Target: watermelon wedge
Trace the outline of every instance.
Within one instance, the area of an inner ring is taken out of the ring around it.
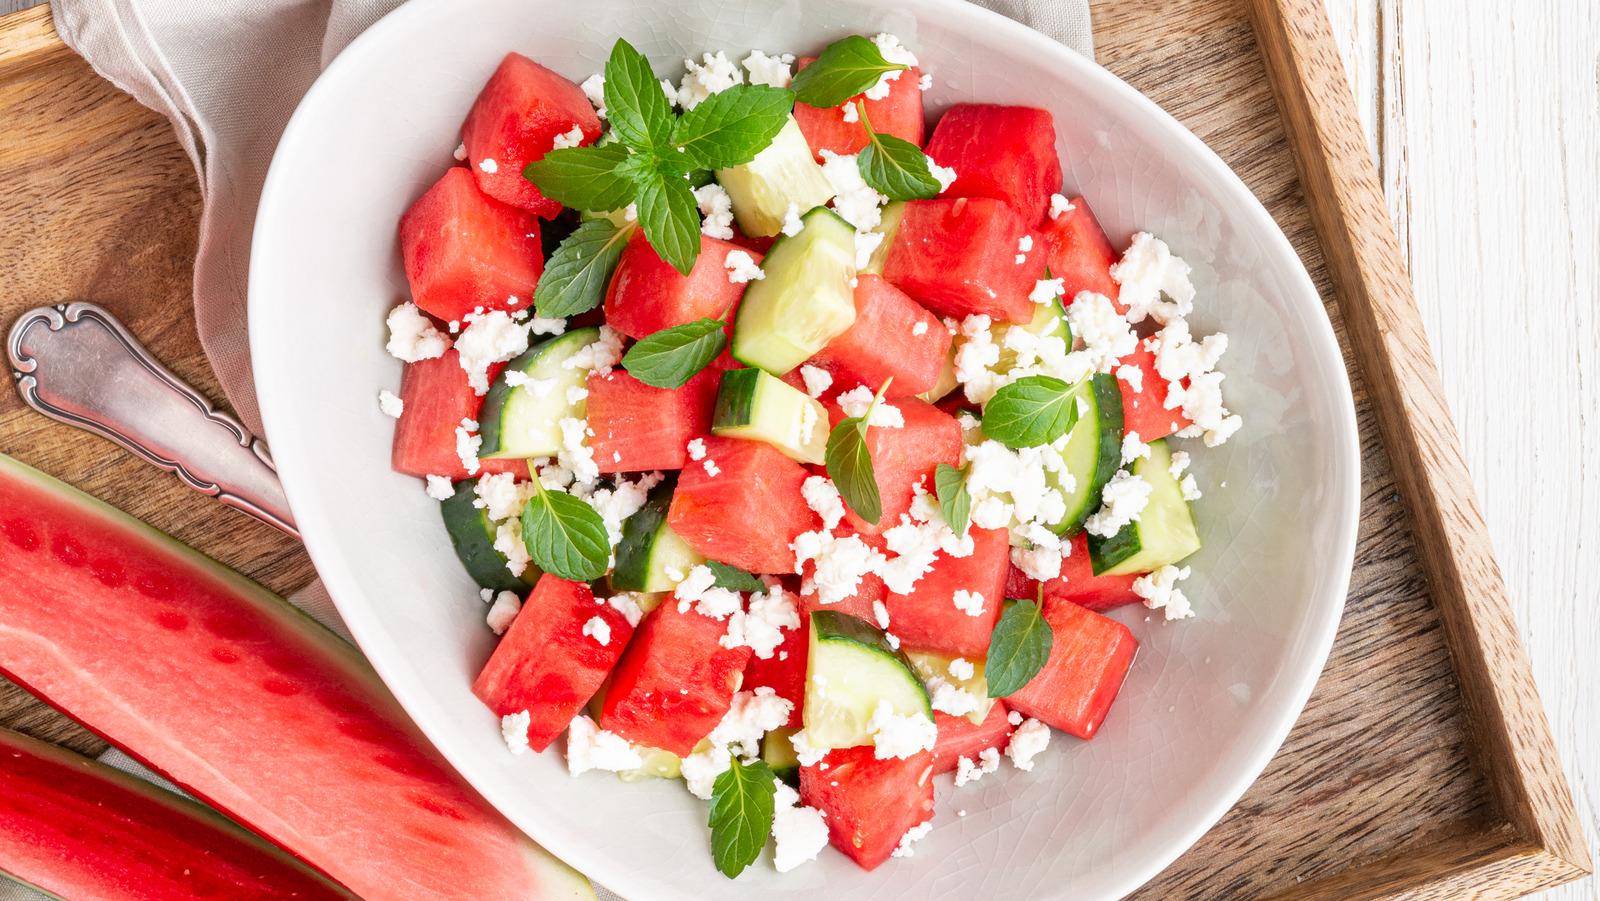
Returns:
[[[752,655],[745,669],[741,689],[751,691],[759,687],[771,687],[777,696],[790,701],[793,705],[789,721],[785,725],[789,728],[801,728],[805,674],[809,645],[809,631],[805,627],[783,631],[783,640],[771,656],[765,659]]]
[[[718,371],[704,370],[677,389],[659,388],[644,384],[622,369],[604,375],[592,373],[588,379],[587,413],[595,462],[601,472],[634,472],[681,469],[688,463],[687,444],[693,438],[709,435],[719,381]]]
[[[1071,602],[1046,596],[1043,613],[1052,630],[1053,643],[1047,664],[1023,689],[1005,698],[1006,706],[1082,739],[1093,738],[1121,687],[1138,645],[1127,626]]]
[[[864,103],[869,121],[876,132],[900,138],[920,147],[923,143],[924,121],[920,69],[911,66],[891,81],[887,96],[874,100],[860,93],[836,107],[822,109],[797,102],[792,113],[817,161],[822,162],[822,151],[827,150],[840,155],[856,154],[866,146],[868,140],[865,128],[858,118],[846,122],[844,106]],[[815,62],[815,57],[801,57],[797,62],[797,72]]]
[[[981,197],[908,201],[886,258],[883,277],[937,315],[960,319],[978,313],[1003,321],[1023,323],[1032,321],[1037,305],[1029,296],[1046,269],[1041,240],[1013,209],[1001,200]],[[1019,249],[1024,246],[1035,248],[1027,253]]]
[[[480,306],[486,310],[527,308],[544,267],[538,217],[503,203],[481,192],[468,171],[454,166],[408,210],[400,219],[399,230],[404,268],[415,304],[422,310],[446,322],[462,320]]]
[[[704,439],[704,459],[689,463],[683,471],[668,514],[671,528],[702,556],[756,573],[792,574],[796,555],[790,545],[800,533],[816,528],[821,522],[806,504],[800,487],[811,473],[766,442],[729,438],[713,437]]]
[[[1029,221],[1038,221],[1048,209],[1050,195],[1061,187],[1062,169],[1056,150],[1056,139],[1052,113],[1041,108],[965,103],[950,108],[940,119],[927,143],[926,152],[937,164],[955,169],[957,179],[943,195],[947,197],[988,197],[1004,201]]]
[[[486,193],[503,202],[549,219],[561,212],[561,204],[544,196],[522,173],[528,163],[541,159],[554,148],[557,137],[579,131],[578,145],[588,145],[600,136],[602,128],[598,117],[579,85],[518,53],[508,53],[476,99],[462,126],[463,145],[477,185]]]
[[[0,454],[0,671],[175,783],[349,888],[367,901],[471,901],[594,897],[583,878],[528,841],[455,774],[408,719],[358,651],[260,586],[112,507]]]
[[[1111,277],[1110,267],[1117,262],[1119,256],[1084,197],[1078,196],[1069,200],[1073,208],[1054,217],[1046,215],[1038,228],[1047,245],[1048,261],[1052,277],[1063,279],[1063,296],[1069,301],[1082,291],[1098,293],[1112,300],[1120,313],[1126,313],[1126,307],[1119,302],[1119,284]]]
[[[395,425],[391,462],[394,471],[421,478],[431,474],[459,481],[469,477],[456,450],[457,430],[463,419],[475,421],[484,400],[469,386],[467,374],[460,365],[458,352],[452,347],[440,357],[406,364],[402,375],[400,395],[405,410]],[[509,471],[520,479],[528,478],[527,461],[522,459],[480,460],[479,475]],[[506,364],[490,364],[488,375],[492,381]]]
[[[355,896],[205,807],[144,781],[61,748],[6,730],[0,730],[0,872],[51,895],[81,901],[124,901],[131,898],[191,899],[226,898],[235,901],[357,901]]]
[[[981,752],[989,748],[1003,748],[1009,741],[1013,728],[1008,720],[1009,711],[1003,703],[995,703],[981,724],[974,724],[964,717],[955,717],[936,710],[934,717],[939,734],[933,751],[935,774],[956,771],[960,758],[968,758],[976,762]]]
[[[923,394],[936,386],[952,342],[950,333],[937,318],[879,275],[858,274],[853,295],[857,316],[849,329],[832,340],[808,362],[833,374],[835,388],[842,392],[861,384],[875,389],[891,378],[889,399]]]
[[[805,804],[824,812],[831,844],[868,871],[887,861],[908,830],[932,818],[934,795],[931,776],[934,768],[933,751],[921,751],[903,759],[876,759],[874,747],[863,746],[831,750],[819,764],[800,768],[800,794]]]
[[[1136,433],[1146,443],[1167,437],[1192,424],[1181,407],[1167,408],[1166,404],[1170,391],[1170,385],[1156,370],[1154,353],[1141,341],[1135,351],[1122,358],[1120,366],[1133,366],[1142,373],[1136,380],[1117,379],[1123,402],[1125,432]],[[1139,390],[1134,390],[1133,381],[1139,382]]]

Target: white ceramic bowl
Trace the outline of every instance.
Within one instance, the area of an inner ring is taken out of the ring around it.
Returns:
[[[343,52],[308,94],[280,142],[257,218],[250,278],[251,339],[260,402],[279,470],[312,558],[356,639],[408,712],[466,778],[531,836],[600,882],[633,899],[817,898],[852,899],[1010,898],[1114,899],[1138,887],[1183,852],[1235,802],[1283,741],[1324,665],[1347,591],[1359,506],[1358,442],[1347,377],[1323,307],[1295,252],[1251,193],[1198,138],[1114,76],[1039,34],[959,0],[689,0],[665,5],[631,0],[414,0],[381,21]],[[958,791],[942,776],[933,833],[907,858],[865,874],[836,851],[782,877],[762,862],[731,882],[712,868],[703,806],[675,781],[625,785],[606,773],[570,778],[558,750],[513,758],[502,743],[496,720],[468,689],[494,644],[476,589],[455,560],[434,503],[415,480],[388,471],[392,422],[378,411],[378,390],[398,388],[401,364],[384,353],[384,311],[408,295],[395,236],[400,213],[450,166],[462,116],[504,53],[516,49],[578,81],[600,69],[616,36],[624,36],[676,79],[684,56],[710,49],[814,52],[843,33],[892,31],[917,53],[935,85],[925,96],[930,116],[964,99],[1052,108],[1069,190],[1082,191],[1119,247],[1138,229],[1152,230],[1195,266],[1197,333],[1228,332],[1225,395],[1246,426],[1216,451],[1189,443],[1205,498],[1196,507],[1205,548],[1190,561],[1194,619],[1167,624],[1136,605],[1117,612],[1142,645],[1119,699],[1092,743],[1057,734],[1032,772],[1004,771]]]

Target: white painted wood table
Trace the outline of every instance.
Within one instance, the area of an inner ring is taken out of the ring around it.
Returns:
[[[1340,43],[1467,458],[1594,857],[1600,862],[1600,0],[1325,0]],[[1600,880],[1591,878],[1537,895],[1540,901],[1600,900]],[[0,0],[0,14],[33,5],[33,0]]]

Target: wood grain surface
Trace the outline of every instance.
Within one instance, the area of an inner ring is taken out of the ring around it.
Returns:
[[[1135,896],[1142,898],[1304,899],[1512,897],[1532,871],[1523,834],[1503,828],[1491,784],[1471,762],[1472,732],[1438,614],[1430,599],[1422,562],[1362,374],[1351,365],[1363,448],[1363,514],[1349,602],[1327,670],[1285,746],[1238,805],[1190,851]],[[82,298],[108,305],[170,367],[219,403],[221,398],[195,340],[188,296],[199,197],[187,162],[162,122],[99,80],[75,57],[55,58],[35,47],[28,66],[9,68],[4,36],[0,41],[0,262],[0,326],[33,305]],[[1243,0],[1166,0],[1157,14],[1148,5],[1104,0],[1093,4],[1099,61],[1168,109],[1220,153],[1266,204],[1307,263],[1345,348],[1351,347]],[[196,494],[109,444],[31,414],[9,389],[0,389],[0,448],[116,504],[283,591],[298,587],[312,575],[302,552],[265,526]],[[0,696],[0,721],[94,750],[90,741],[16,695]]]

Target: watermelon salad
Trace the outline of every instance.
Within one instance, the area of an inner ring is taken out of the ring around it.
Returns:
[[[622,39],[602,71],[579,83],[511,52],[466,114],[457,161],[399,220],[400,242],[412,299],[388,312],[388,351],[406,363],[398,393],[382,391],[379,407],[395,419],[393,469],[422,479],[501,639],[472,688],[498,718],[511,753],[542,752],[562,737],[569,772],[612,771],[625,781],[677,777],[709,804],[710,849],[720,871],[737,876],[772,839],[779,872],[816,857],[829,842],[867,870],[904,855],[931,829],[935,774],[954,773],[954,791],[1010,763],[1029,772],[1055,730],[1092,740],[1134,659],[1138,641],[1107,609],[1138,602],[1174,621],[1194,613],[1180,585],[1201,542],[1191,504],[1202,496],[1188,454],[1226,441],[1242,424],[1221,398],[1226,335],[1192,336],[1190,267],[1160,239],[1140,231],[1118,252],[1084,199],[1064,190],[1052,114],[1040,108],[962,102],[926,127],[923,95],[933,80],[893,35],[849,36],[808,56],[706,53],[674,84]]]

